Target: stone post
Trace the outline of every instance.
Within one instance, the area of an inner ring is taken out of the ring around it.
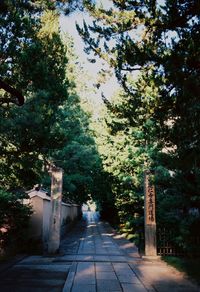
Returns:
[[[48,253],[54,254],[54,253],[58,252],[60,244],[61,221],[62,201],[62,194],[63,174],[63,170],[54,166],[50,168],[51,180],[51,213],[50,217],[49,236],[48,249]]]
[[[148,257],[156,257],[157,255],[156,231],[156,219],[155,214],[156,216],[155,207],[155,186],[153,182],[152,183],[152,179],[154,175],[151,171],[146,171],[144,175],[144,183],[145,203],[144,207],[145,223],[145,256]]]

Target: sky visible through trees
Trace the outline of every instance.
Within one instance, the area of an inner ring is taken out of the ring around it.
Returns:
[[[94,19],[92,16],[85,12],[79,11],[75,11],[75,12],[67,16],[61,13],[60,20],[61,31],[69,33],[73,38],[76,53],[81,63],[85,70],[89,73],[92,80],[90,86],[94,85],[97,78],[98,73],[103,66],[105,66],[105,62],[98,58],[97,59],[95,65],[88,61],[88,55],[84,51],[84,45],[83,41],[76,28],[76,23],[82,26],[84,19],[87,23],[91,24]],[[102,102],[102,98],[101,94],[102,92],[109,98],[119,89],[119,85],[113,73],[107,80],[104,85],[102,83],[100,89],[96,90],[93,95],[92,101],[95,105]],[[102,5],[106,9],[113,8],[113,2],[109,0],[101,0],[96,2],[99,6]],[[163,5],[165,1],[159,0],[159,5]],[[93,97],[96,96],[96,98]]]
[[[79,11],[75,12],[68,16],[65,16],[63,13],[60,17],[61,30],[65,32],[66,30],[73,38],[74,44],[77,56],[78,56],[81,63],[83,67],[88,73],[91,77],[90,86],[93,86],[97,81],[98,77],[98,73],[104,64],[105,68],[105,62],[98,58],[96,63],[92,64],[92,63],[88,61],[88,55],[84,51],[84,44],[82,39],[78,33],[76,26],[77,22],[80,26],[83,24],[83,20],[86,20],[86,22],[92,24],[93,18],[88,14],[84,12]],[[108,98],[120,87],[113,73],[112,76],[110,76],[105,84],[101,84],[100,88],[95,90],[93,97],[91,101],[96,104],[102,103],[102,99],[101,92],[103,92]],[[112,2],[108,0],[101,1],[103,5],[107,8],[112,6]]]

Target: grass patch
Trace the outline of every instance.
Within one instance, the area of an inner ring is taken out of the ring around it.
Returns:
[[[182,272],[185,272],[189,277],[193,279],[199,284],[200,284],[200,260],[199,258],[195,259],[182,258],[171,256],[166,256],[162,257],[162,261],[163,260],[170,265],[174,267],[178,270]]]

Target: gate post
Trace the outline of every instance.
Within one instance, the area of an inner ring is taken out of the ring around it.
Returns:
[[[60,244],[61,223],[62,200],[62,194],[63,174],[63,170],[60,168],[53,166],[52,166],[49,171],[51,176],[51,212],[50,219],[49,232],[48,253],[52,253],[53,254],[57,252],[58,252]]]
[[[155,186],[153,181],[152,180],[154,176],[153,172],[149,171],[145,171],[144,176],[144,198],[145,196],[144,204],[145,234],[145,256],[148,257],[156,257],[157,255],[157,251],[156,232],[156,219],[155,214],[156,216],[155,207]]]

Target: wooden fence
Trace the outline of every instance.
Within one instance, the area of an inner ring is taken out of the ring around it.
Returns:
[[[200,257],[200,237],[199,235],[195,236],[192,236],[187,242],[187,249],[174,243],[173,240],[176,236],[171,232],[173,231],[168,230],[165,228],[157,228],[157,255],[160,256],[165,256],[194,257]],[[145,239],[144,234],[144,230],[141,229],[138,233],[138,238],[139,240],[138,244],[139,252],[144,255],[144,245]]]
[[[200,236],[194,236],[189,239],[187,243],[187,249],[174,243],[172,239],[175,237],[171,231],[164,228],[159,228],[157,231],[157,254],[160,256],[187,256],[191,257],[200,256]]]

